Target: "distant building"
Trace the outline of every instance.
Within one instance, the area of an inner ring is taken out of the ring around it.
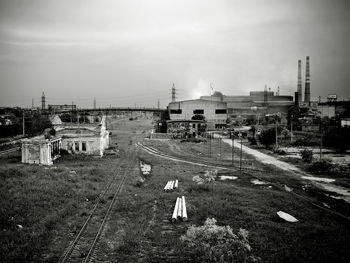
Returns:
[[[68,104],[56,105],[49,104],[48,106],[48,110],[51,111],[56,112],[54,113],[61,112],[75,110],[77,109],[76,105],[72,104]]]
[[[212,96],[201,96],[200,99],[205,100],[223,102],[227,103],[227,112],[230,117],[245,116],[252,116],[277,113],[287,113],[290,106],[294,105],[293,96],[282,95],[276,96],[273,91],[251,91],[248,96],[226,96],[219,92],[215,92]]]
[[[5,126],[9,126],[13,124],[10,118],[12,117],[9,115],[0,115],[0,126],[4,125]]]
[[[334,105],[320,104],[318,105],[317,106],[317,110],[319,113],[321,118],[325,117],[332,118],[336,116],[336,110]]]
[[[343,118],[345,119],[341,119],[341,127],[347,127],[345,126],[350,127],[350,118]]]
[[[60,151],[62,144],[62,138],[58,136],[47,138],[43,135],[36,137],[22,140],[22,163],[37,164],[48,165],[52,165],[54,160],[60,156]]]
[[[203,116],[207,124],[207,129],[216,129],[226,127],[227,113],[227,106],[226,102],[205,100],[201,99],[191,100],[175,102],[171,102],[168,107],[170,119],[172,121],[179,121],[200,120],[199,116]]]

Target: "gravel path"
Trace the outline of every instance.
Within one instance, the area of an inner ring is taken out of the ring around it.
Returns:
[[[342,199],[350,204],[350,194],[349,189],[336,185],[332,184],[335,180],[330,179],[326,178],[321,178],[315,177],[306,173],[302,171],[297,167],[293,165],[277,159],[276,157],[265,154],[258,151],[250,148],[246,146],[242,145],[242,151],[255,157],[259,161],[265,164],[273,165],[282,170],[287,171],[293,172],[295,174],[301,175],[301,179],[307,180],[311,182],[320,189],[335,193],[339,196],[329,196],[337,199]],[[229,144],[232,148],[232,139],[223,139],[224,142]],[[238,141],[234,141],[234,147],[240,149],[241,145]],[[317,181],[319,182],[312,182]]]
[[[291,171],[299,173],[304,174],[300,169],[293,165],[285,162],[281,161],[274,157],[260,152],[256,150],[250,148],[246,146],[242,145],[242,151],[248,154],[253,155],[256,159],[265,164],[268,164],[276,166],[276,167],[286,171]],[[230,139],[223,139],[223,142],[228,143],[232,148],[232,140]],[[241,145],[238,141],[234,141],[234,147],[240,149]]]

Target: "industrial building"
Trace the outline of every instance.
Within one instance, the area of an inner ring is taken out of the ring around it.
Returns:
[[[194,100],[190,100],[175,102],[171,102],[168,108],[169,112],[170,120],[179,122],[193,120],[199,120],[197,116],[199,115],[204,117],[205,122],[206,121],[208,129],[216,129],[226,127],[227,113],[227,106],[226,102],[218,101],[214,101],[199,99]]]
[[[264,91],[251,91],[248,96],[226,96],[219,92],[215,92],[212,96],[201,96],[200,99],[204,100],[224,102],[226,103],[228,116],[234,118],[238,116],[243,116],[243,117],[260,115],[271,114],[280,112],[281,113],[287,113],[290,106],[294,105],[293,96],[282,95],[275,95],[274,91],[269,91],[268,92],[266,88]]]

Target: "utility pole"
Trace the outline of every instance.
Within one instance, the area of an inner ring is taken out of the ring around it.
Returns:
[[[242,168],[242,135],[243,134],[239,133],[240,139],[241,137],[241,141],[240,144],[241,142],[240,149],[240,172]]]
[[[293,115],[291,115],[291,121],[290,119],[291,123],[291,144],[293,141]]]
[[[323,130],[321,134],[320,150],[320,161],[322,159],[322,155],[323,141]]]
[[[221,156],[222,152],[221,149],[221,145],[222,137],[219,138],[219,143],[220,155],[220,159],[221,161]]]
[[[25,118],[24,114],[25,116],[24,111],[23,109],[22,116],[22,120],[23,132],[23,136],[25,136]]]
[[[211,157],[211,135],[209,132],[209,143],[210,141],[209,146],[209,157]]]
[[[276,150],[278,147],[278,143],[277,130],[277,118],[276,120],[276,124],[275,122],[276,126],[275,124],[276,132],[275,140]]]
[[[231,132],[232,146],[232,166],[234,166],[234,135],[232,130]]]

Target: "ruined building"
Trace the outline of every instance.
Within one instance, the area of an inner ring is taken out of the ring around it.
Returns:
[[[53,124],[57,136],[62,136],[62,149],[66,150],[70,153],[97,155],[103,156],[104,152],[109,146],[109,132],[106,128],[106,118],[104,115],[100,124],[92,123],[69,123]]]
[[[52,165],[54,160],[60,156],[60,150],[62,146],[62,137],[58,136],[49,137],[45,135],[40,135],[42,136],[38,136],[31,138],[22,140],[22,163],[37,164],[48,165]]]

